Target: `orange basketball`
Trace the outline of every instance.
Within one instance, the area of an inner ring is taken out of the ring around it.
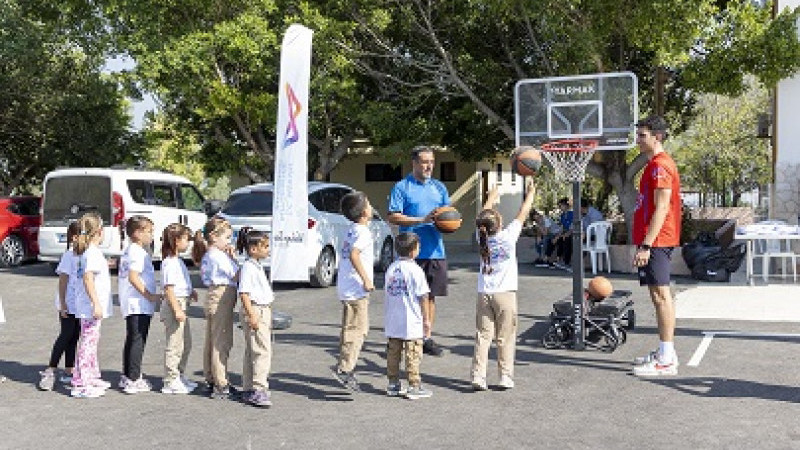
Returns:
[[[542,163],[542,159],[540,151],[533,147],[529,146],[522,146],[515,149],[511,156],[511,165],[512,171],[522,176],[532,176],[536,174],[540,168]]]
[[[613,292],[613,287],[610,281],[606,278],[602,276],[596,276],[590,280],[587,287],[587,291],[591,299],[598,301],[602,300],[610,296]]]
[[[462,216],[458,210],[450,206],[439,207],[433,218],[434,225],[441,233],[450,233],[454,232],[460,228],[462,221]]]

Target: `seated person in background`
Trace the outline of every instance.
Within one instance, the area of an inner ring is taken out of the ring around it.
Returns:
[[[558,206],[561,211],[559,219],[559,223],[561,227],[561,232],[555,235],[553,239],[553,246],[547,251],[548,261],[552,267],[568,270],[571,261],[573,245],[572,244],[572,232],[571,228],[573,220],[573,212],[571,208],[571,203],[566,196],[558,200]],[[555,256],[553,256],[553,250],[555,250]]]
[[[550,218],[542,214],[541,212],[534,209],[531,214],[531,219],[534,225],[534,237],[536,241],[535,247],[537,252],[537,257],[533,264],[537,267],[548,267],[549,265],[545,258],[552,244],[553,235],[552,230],[554,224]]]
[[[603,221],[604,217],[602,213],[598,210],[592,206],[591,200],[587,198],[583,198],[581,202],[582,228],[584,233],[585,234],[589,225],[596,222]]]

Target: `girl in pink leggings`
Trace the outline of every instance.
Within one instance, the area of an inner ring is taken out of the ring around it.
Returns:
[[[79,219],[80,230],[75,243],[75,252],[80,258],[78,266],[77,275],[81,281],[76,288],[76,317],[80,319],[80,336],[72,384],[72,396],[78,398],[95,398],[103,395],[110,384],[101,379],[97,353],[102,319],[112,315],[111,282],[107,262],[98,246],[103,239],[102,219],[96,213],[88,213]]]

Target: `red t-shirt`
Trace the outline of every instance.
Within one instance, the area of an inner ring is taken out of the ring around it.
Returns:
[[[643,241],[655,210],[655,189],[671,189],[670,205],[663,225],[653,243],[652,247],[677,247],[680,242],[681,216],[680,181],[677,167],[673,159],[665,152],[661,152],[652,158],[644,169],[640,183],[639,193],[634,214],[633,231],[633,241],[635,245],[640,245]]]

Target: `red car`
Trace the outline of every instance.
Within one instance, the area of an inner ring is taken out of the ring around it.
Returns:
[[[33,196],[14,196],[12,197],[0,197],[0,267],[11,267],[19,265],[23,260],[36,258],[38,254],[38,231],[42,220],[39,213],[41,198]]]

